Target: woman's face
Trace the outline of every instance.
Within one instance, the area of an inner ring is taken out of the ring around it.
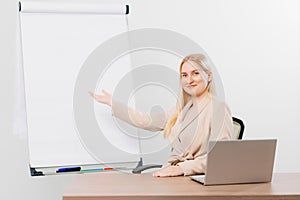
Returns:
[[[208,81],[205,77],[202,76],[205,72],[199,67],[197,63],[193,62],[186,62],[182,65],[181,74],[181,81],[184,91],[193,97],[199,97],[206,91],[208,91],[206,89]]]

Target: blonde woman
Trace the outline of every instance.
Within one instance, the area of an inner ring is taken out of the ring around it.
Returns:
[[[205,173],[206,167],[206,158],[209,139],[220,140],[230,139],[232,134],[232,119],[230,111],[226,104],[218,99],[215,95],[215,91],[212,72],[205,56],[201,54],[192,54],[184,58],[180,65],[181,100],[177,102],[176,108],[169,112],[153,115],[147,113],[143,113],[128,107],[112,99],[111,95],[103,90],[103,94],[99,95],[93,93],[89,93],[97,102],[105,104],[112,107],[112,112],[114,116],[134,126],[151,131],[155,131],[164,130],[164,137],[168,139],[172,148],[168,159],[168,163],[161,169],[152,174],[157,177],[179,176],[183,175],[187,176],[196,174]]]

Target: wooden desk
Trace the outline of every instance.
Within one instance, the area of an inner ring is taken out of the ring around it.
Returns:
[[[63,200],[93,200],[108,199],[133,200],[138,199],[149,200],[170,199],[174,200],[181,199],[188,199],[224,200],[227,199],[233,200],[240,199],[244,199],[248,200],[252,199],[267,200],[274,200],[278,199],[283,200],[300,200],[300,173],[284,173],[274,174],[273,179],[271,183],[248,184],[227,185],[209,186],[205,186],[193,181],[188,177],[155,178],[150,174],[143,174],[139,175],[133,174],[111,173],[100,173],[81,174],[77,176],[63,196]]]

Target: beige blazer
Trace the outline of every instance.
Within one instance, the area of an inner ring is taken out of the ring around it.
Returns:
[[[196,174],[205,173],[206,167],[206,159],[208,144],[208,140],[223,140],[232,138],[233,125],[231,113],[227,105],[215,98],[211,97],[206,97],[195,106],[192,101],[188,102],[179,115],[175,124],[171,130],[168,139],[170,142],[172,149],[169,156],[167,165],[177,165],[181,167],[185,176]],[[175,111],[173,110],[164,113],[159,113],[153,114],[140,112],[116,101],[113,101],[112,111],[114,116],[134,126],[151,131],[156,131],[163,130],[167,122]]]

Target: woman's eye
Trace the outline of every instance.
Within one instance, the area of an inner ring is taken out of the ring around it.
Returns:
[[[192,75],[196,76],[200,74],[199,72],[194,72],[194,74]]]
[[[184,78],[188,76],[186,74],[182,74],[183,79]]]

